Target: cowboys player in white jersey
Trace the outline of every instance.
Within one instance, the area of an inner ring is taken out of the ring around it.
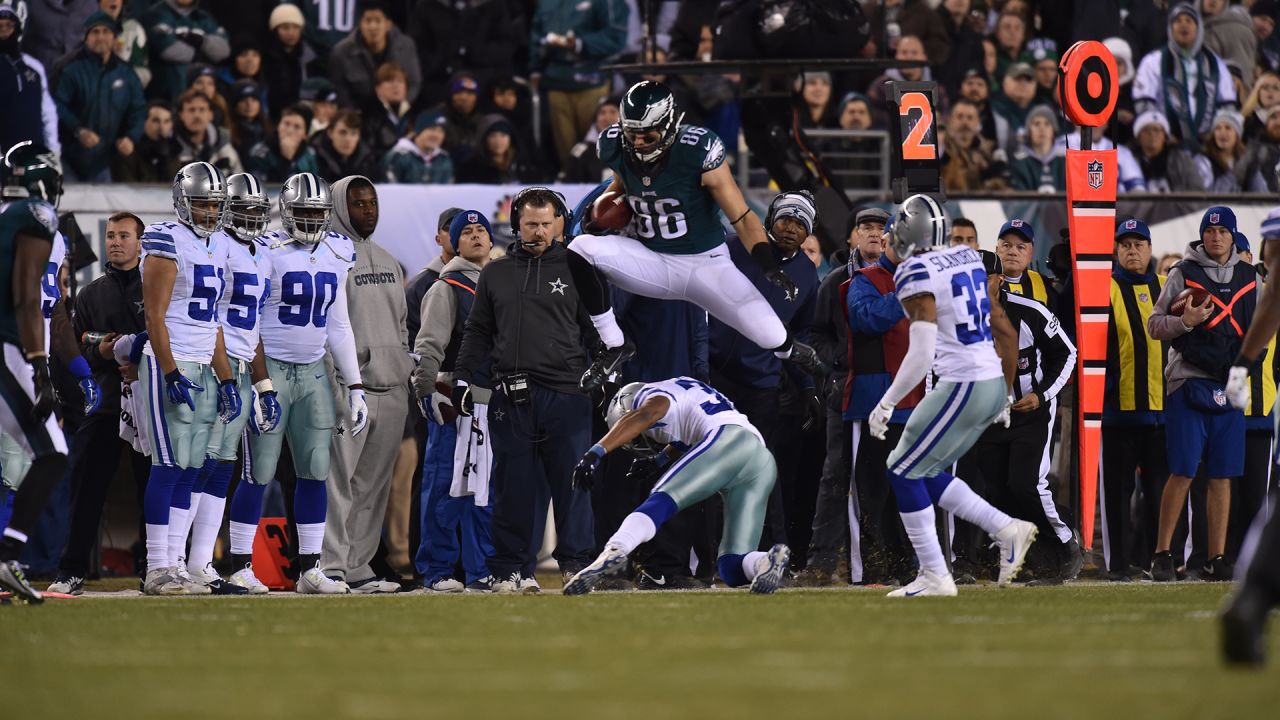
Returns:
[[[896,293],[910,321],[910,345],[894,380],[868,418],[871,435],[883,440],[895,405],[933,370],[940,380],[912,412],[899,443],[888,458],[888,472],[903,522],[919,560],[920,572],[913,582],[888,594],[893,597],[952,596],[958,594],[937,538],[933,504],[984,529],[993,536],[1001,550],[999,584],[1008,585],[1021,567],[1036,533],[1036,525],[1012,518],[992,506],[947,470],[975,443],[986,427],[995,422],[1009,423],[1009,391],[1017,356],[1017,335],[998,302],[991,302],[982,256],[967,246],[950,247],[944,211],[932,197],[914,194],[903,203],[894,218],[888,241],[901,262],[895,274]]]
[[[280,415],[280,407],[267,371],[259,334],[259,318],[270,292],[271,265],[269,251],[256,240],[266,231],[270,210],[262,185],[249,173],[238,173],[227,177],[227,208],[222,230],[217,233],[228,247],[224,291],[218,307],[226,350],[242,407],[249,409],[229,424],[215,423],[211,433],[206,457],[189,495],[174,500],[180,502],[189,498],[189,506],[171,508],[170,554],[174,566],[185,565],[193,579],[210,587],[214,594],[245,594],[249,589],[224,581],[212,567],[213,553],[224,512],[227,491],[239,447],[247,446],[248,423],[253,422],[253,432],[273,428]],[[192,534],[190,556],[184,557],[188,533]],[[175,515],[186,520],[182,525],[172,520]]]
[[[170,549],[170,522],[185,523],[184,517],[174,517],[170,508],[190,505],[176,498],[188,493],[202,466],[214,422],[231,423],[241,413],[241,401],[227,357],[217,306],[223,291],[228,249],[226,237],[218,234],[226,205],[226,183],[219,170],[204,161],[185,165],[173,179],[173,203],[178,222],[163,222],[150,225],[142,235],[142,274],[146,325],[149,337],[138,376],[146,394],[153,465],[144,497],[144,517],[146,525],[147,571],[142,590],[152,595],[209,594],[212,589],[188,576],[185,566],[176,565]]]
[[[648,498],[630,514],[606,544],[600,556],[565,584],[565,595],[589,593],[603,577],[622,569],[630,552],[655,536],[658,528],[675,514],[719,492],[724,498],[724,526],[717,562],[718,575],[732,588],[749,584],[751,593],[769,594],[779,588],[789,562],[790,550],[785,544],[774,545],[767,553],[758,551],[769,495],[776,478],[776,465],[757,430],[723,395],[698,379],[682,377],[647,384],[638,382],[625,385],[611,401],[606,418],[611,430],[585,454],[574,471],[574,483],[589,490],[605,455],[638,439],[665,444],[655,455],[634,460],[627,479],[639,485],[662,473]]]
[[[260,315],[260,333],[270,379],[281,409],[277,427],[250,438],[245,477],[231,501],[231,551],[236,572],[228,580],[256,594],[268,592],[251,568],[252,543],[260,517],[264,487],[273,479],[284,439],[287,435],[297,479],[293,502],[302,572],[295,588],[303,594],[338,594],[350,592],[345,583],[327,578],[319,567],[328,501],[324,481],[329,473],[331,439],[336,425],[332,390],[324,362],[326,343],[348,392],[352,433],[362,432],[368,418],[346,298],[346,277],[354,262],[354,248],[350,237],[329,231],[333,206],[329,185],[312,173],[299,173],[287,179],[278,198],[284,231],[270,231],[259,239],[259,249],[270,254],[270,293]]]

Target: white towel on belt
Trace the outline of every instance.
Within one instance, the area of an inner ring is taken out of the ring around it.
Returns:
[[[450,497],[462,497],[473,496],[475,505],[481,507],[489,505],[490,476],[493,460],[491,449],[486,404],[476,404],[471,418],[460,416],[456,419],[458,435],[454,453],[453,476],[450,488]]]
[[[119,426],[119,436],[131,445],[135,451],[147,456],[151,455],[146,428],[149,417],[144,403],[140,401],[143,390],[139,381],[136,380],[130,383],[122,382],[120,403],[121,407]]]

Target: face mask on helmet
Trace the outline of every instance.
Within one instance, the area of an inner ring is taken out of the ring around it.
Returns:
[[[618,391],[610,402],[606,414],[606,423],[612,429],[623,417],[634,409],[635,397],[644,388],[644,383],[634,382],[624,386]],[[651,434],[662,434],[661,431],[650,430],[635,438],[624,446],[636,452],[644,454],[654,454],[663,448],[666,438],[654,439]]]
[[[622,130],[621,139],[624,149],[633,157],[643,163],[650,163],[660,159],[675,141],[684,113],[677,113],[674,98],[669,89],[657,82],[645,81],[632,86],[622,101],[620,125]]]
[[[889,230],[889,245],[898,257],[899,262],[904,261],[914,255],[924,253],[948,245],[945,211],[936,200],[929,196],[920,194],[908,197],[902,204],[892,220],[892,224]]]
[[[173,187],[173,206],[178,219],[188,226],[198,237],[207,238],[221,227],[227,205],[226,184],[219,170],[207,163],[195,162],[184,166],[175,177]]]
[[[238,173],[227,178],[228,198],[228,205],[225,224],[239,237],[246,239],[258,237],[265,233],[269,220],[269,205],[260,185],[254,177],[246,173]]]
[[[285,230],[294,241],[309,245],[313,245],[321,241],[328,231],[331,223],[333,207],[329,185],[312,173],[301,173],[288,179],[281,192],[279,201],[282,221]]]

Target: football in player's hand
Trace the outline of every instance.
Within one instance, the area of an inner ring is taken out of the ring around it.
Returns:
[[[595,200],[592,206],[591,224],[595,229],[619,231],[625,228],[630,222],[633,216],[633,212],[627,202],[625,193],[618,191],[606,191]]]
[[[441,401],[438,405],[441,415],[446,423],[452,423],[458,418],[458,411],[450,404]],[[437,381],[435,385],[436,392],[446,398],[450,398],[453,390],[451,385],[448,383]],[[435,397],[431,400],[435,401]]]
[[[1169,314],[1178,316],[1182,315],[1187,306],[1188,302],[1196,306],[1203,305],[1205,301],[1209,296],[1209,292],[1202,288],[1188,287],[1178,294],[1170,305],[1169,310]]]

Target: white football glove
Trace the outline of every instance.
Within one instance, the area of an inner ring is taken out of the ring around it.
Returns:
[[[993,419],[992,424],[999,424],[1006,428],[1010,428],[1011,418],[1011,410],[1014,400],[1013,396],[1007,396],[1005,405],[999,414]]]
[[[365,398],[365,393],[363,389],[356,388],[349,391],[349,401],[351,412],[350,419],[352,423],[352,436],[357,435],[364,430],[368,422],[368,410]]]
[[[872,411],[868,419],[869,429],[871,436],[877,439],[881,440],[885,439],[889,421],[896,407],[881,400]]]
[[[1247,368],[1233,365],[1230,369],[1225,391],[1226,395],[1231,405],[1238,409],[1245,409],[1250,397],[1249,372]]]
[[[118,365],[122,366],[130,364],[130,356],[136,335],[130,334],[119,336],[113,347],[113,355]]]

